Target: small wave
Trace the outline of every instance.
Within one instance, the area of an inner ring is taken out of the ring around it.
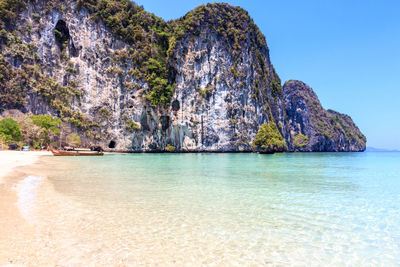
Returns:
[[[35,207],[36,197],[36,191],[39,186],[43,181],[43,177],[29,176],[22,181],[17,185],[17,194],[18,198],[17,205],[22,215],[26,218],[30,218]]]

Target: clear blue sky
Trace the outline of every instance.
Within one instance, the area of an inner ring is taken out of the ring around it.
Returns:
[[[306,0],[302,1],[296,0],[226,0],[225,2],[242,7],[247,10],[266,37],[270,51],[272,63],[283,81],[291,79],[301,80],[310,85],[316,92],[323,106],[350,115],[368,139],[368,146],[385,148],[400,149],[400,0]],[[147,10],[167,20],[177,18],[199,5],[208,3],[207,1],[195,0],[135,0]]]

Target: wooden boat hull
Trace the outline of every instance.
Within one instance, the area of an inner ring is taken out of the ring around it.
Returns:
[[[53,149],[50,150],[54,156],[103,156],[104,154],[103,152],[93,151],[88,152],[90,151],[85,152],[81,151],[65,151]]]

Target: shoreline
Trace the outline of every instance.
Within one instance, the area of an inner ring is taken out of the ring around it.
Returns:
[[[11,176],[13,171],[18,171],[18,169],[37,163],[41,156],[51,155],[51,152],[45,151],[18,151],[4,150],[0,152],[0,184],[4,182],[4,180],[7,176]]]
[[[112,151],[108,150],[104,150],[105,155],[108,154],[262,154],[266,155],[279,154],[289,154],[302,153],[306,154],[311,153],[357,153],[372,152],[370,151],[364,151],[366,150],[360,151],[305,151],[290,151],[265,153],[261,152],[253,151],[201,151],[165,151],[161,150],[149,151],[132,151],[118,150]],[[392,151],[387,151],[390,152]]]
[[[34,204],[32,200],[36,197],[36,192],[41,184],[30,184],[35,173],[30,171],[30,167],[38,164],[43,156],[51,155],[51,153],[46,151],[0,151],[0,237],[0,265],[15,264],[25,263],[23,253],[27,252],[31,254],[35,238],[36,228],[27,218],[28,210],[32,208]]]

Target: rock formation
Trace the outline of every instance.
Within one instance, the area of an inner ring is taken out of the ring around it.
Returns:
[[[251,151],[263,149],[255,146],[254,140],[261,126],[266,124],[285,140],[286,145],[274,150],[305,151],[364,151],[366,139],[348,116],[323,109],[312,89],[300,82],[290,81],[282,88],[280,79],[270,61],[268,48],[264,37],[245,10],[225,4],[211,4],[200,6],[179,19],[167,23],[127,0],[99,1],[46,0],[22,1],[4,0],[0,14],[0,110],[15,109],[35,114],[50,114],[59,117],[70,126],[71,131],[77,131],[87,143],[98,144],[110,150],[147,151]]]
[[[348,115],[343,114],[330,110],[325,110],[321,105],[317,96],[311,88],[303,82],[291,80],[285,83],[283,89],[285,97],[285,103],[287,118],[287,125],[289,134],[287,138],[290,150],[297,151],[365,151],[366,139]]]

